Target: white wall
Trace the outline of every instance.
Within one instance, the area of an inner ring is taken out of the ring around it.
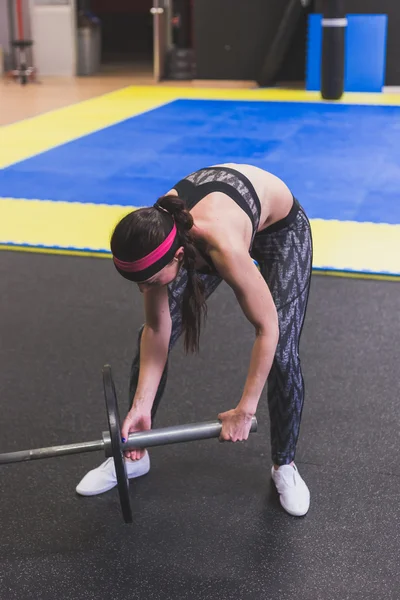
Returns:
[[[74,76],[76,72],[76,33],[75,0],[63,0],[62,4],[56,0],[51,4],[51,0],[30,0],[30,12],[32,32],[32,37],[34,41],[34,62],[39,75],[68,76]]]

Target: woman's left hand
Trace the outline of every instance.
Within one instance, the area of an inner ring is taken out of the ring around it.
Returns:
[[[252,419],[253,415],[244,412],[238,409],[234,409],[218,415],[218,419],[222,422],[222,430],[220,436],[220,441],[230,441],[234,442],[246,440],[248,439],[252,423]]]

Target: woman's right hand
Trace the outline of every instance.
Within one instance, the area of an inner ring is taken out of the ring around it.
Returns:
[[[132,407],[124,421],[121,431],[121,438],[127,440],[130,433],[151,430],[151,415],[143,412],[134,407]],[[145,448],[141,449],[133,449],[129,450],[124,453],[125,457],[134,460],[138,460],[144,457],[145,453]]]

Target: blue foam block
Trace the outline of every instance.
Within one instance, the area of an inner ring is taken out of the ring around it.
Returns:
[[[345,37],[345,79],[344,88],[346,92],[381,92],[384,85],[386,72],[387,28],[388,19],[387,15],[367,15],[347,14],[348,24]],[[319,91],[321,87],[321,64],[323,35],[322,26],[322,15],[318,14],[309,14],[306,71],[306,89],[310,91]]]
[[[321,67],[322,45],[322,14],[310,14],[308,21],[307,47],[306,68],[306,90],[311,91],[319,91],[321,87]]]
[[[350,92],[381,92],[385,82],[386,66],[387,27],[388,19],[387,15],[348,15],[348,23],[346,40],[345,69],[345,91]]]

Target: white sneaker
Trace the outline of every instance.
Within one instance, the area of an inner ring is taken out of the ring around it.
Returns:
[[[103,493],[111,489],[117,485],[117,481],[113,457],[109,458],[98,467],[88,472],[76,487],[76,492],[81,495],[86,496],[90,496]],[[126,468],[128,479],[139,477],[148,473],[150,469],[150,461],[148,452],[146,451],[145,455],[142,459],[135,461],[125,459]]]
[[[310,504],[310,493],[308,487],[298,472],[297,467],[294,465],[281,465],[277,471],[273,465],[271,475],[280,497],[280,502],[285,511],[294,516],[303,516],[308,512]]]

